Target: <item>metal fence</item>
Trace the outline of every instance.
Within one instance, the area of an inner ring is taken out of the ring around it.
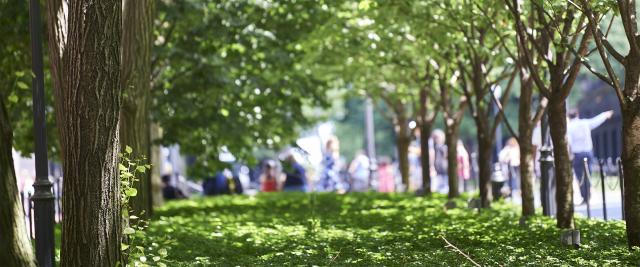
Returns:
[[[579,179],[579,185],[581,186],[585,183],[587,183],[589,190],[588,196],[585,201],[587,218],[598,217],[601,216],[592,216],[593,206],[591,202],[595,192],[601,193],[602,201],[600,204],[602,211],[602,217],[605,221],[609,219],[609,213],[612,207],[607,207],[608,201],[611,205],[611,198],[615,198],[613,193],[619,189],[620,203],[620,208],[613,211],[620,210],[621,219],[624,220],[624,173],[620,157],[614,160],[612,158],[591,160],[587,158],[583,158],[583,175]]]

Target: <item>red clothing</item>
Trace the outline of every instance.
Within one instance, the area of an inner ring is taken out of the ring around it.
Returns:
[[[266,179],[262,182],[261,187],[261,191],[264,192],[276,192],[278,188],[277,187],[277,183],[276,179]]]

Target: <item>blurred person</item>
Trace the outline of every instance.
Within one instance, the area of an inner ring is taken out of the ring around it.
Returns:
[[[393,168],[391,164],[391,160],[387,157],[383,157],[379,159],[378,172],[378,192],[390,193],[395,191],[395,178],[393,172]]]
[[[285,174],[285,179],[283,185],[283,191],[288,192],[307,192],[307,181],[306,172],[303,166],[298,163],[295,157],[291,151],[290,151],[285,155],[285,159],[282,165],[283,167],[283,171]]]
[[[516,139],[513,137],[509,138],[506,144],[499,153],[498,157],[499,161],[502,165],[502,170],[503,174],[509,179],[511,184],[509,184],[512,192],[515,190],[519,190],[519,184],[520,152],[520,148],[518,143]]]
[[[413,191],[418,190],[422,188],[422,177],[421,156],[421,152],[419,136],[419,132],[416,133],[417,138],[410,143],[409,150],[409,154],[410,176],[409,191]]]
[[[168,200],[181,199],[185,198],[185,196],[182,192],[182,191],[172,185],[171,184],[171,179],[170,175],[162,175],[161,179],[162,181],[162,193],[164,200]]]
[[[436,172],[435,181],[436,187],[436,191],[442,193],[447,193],[449,189],[448,184],[448,176],[447,171],[448,167],[447,156],[447,147],[445,143],[445,135],[443,131],[439,129],[433,131],[432,135],[434,150],[434,168]]]
[[[215,195],[230,194],[231,192],[229,184],[229,178],[226,170],[224,171],[218,171],[213,177],[209,177],[204,181],[202,186],[204,195],[212,196]]]
[[[458,175],[459,179],[462,179],[463,190],[466,189],[466,184],[467,180],[469,180],[471,175],[470,174],[471,169],[470,166],[470,159],[469,154],[461,140],[458,140],[457,145],[457,153]]]
[[[349,165],[348,172],[351,178],[351,191],[363,192],[368,190],[368,184],[370,173],[370,162],[369,158],[365,155],[364,151],[359,150],[353,160]]]
[[[590,162],[593,157],[593,144],[591,135],[591,131],[601,125],[613,116],[614,112],[610,110],[602,113],[590,119],[584,119],[580,118],[579,113],[577,109],[573,109],[568,112],[569,120],[567,124],[567,130],[568,140],[571,152],[573,155],[573,165],[574,173],[580,187],[580,192],[583,199],[582,204],[586,203],[590,198],[590,181],[587,179],[583,179],[584,171],[584,159],[587,158],[588,168],[590,172]]]
[[[335,191],[339,188],[340,182],[339,169],[339,142],[336,137],[332,137],[327,140],[325,147],[322,164],[323,166],[322,170],[322,174],[318,183],[318,191]]]
[[[274,161],[269,160],[264,163],[263,171],[259,178],[260,184],[260,190],[263,192],[275,192],[279,190],[279,185],[276,173],[276,165]]]

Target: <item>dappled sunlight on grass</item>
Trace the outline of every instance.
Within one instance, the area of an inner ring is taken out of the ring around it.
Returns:
[[[582,233],[583,247],[578,250],[561,247],[559,243],[559,233],[552,218],[534,217],[529,219],[527,228],[519,226],[519,209],[506,203],[495,203],[491,210],[478,211],[466,209],[464,198],[456,200],[457,209],[445,209],[446,197],[438,195],[427,199],[406,194],[387,194],[367,193],[342,195],[328,194],[271,193],[254,196],[224,196],[171,202],[157,211],[149,229],[148,242],[169,244],[169,263],[182,266],[203,265],[340,265],[348,264],[369,265],[466,265],[470,263],[463,257],[444,246],[443,236],[483,265],[519,265],[535,263],[581,265],[599,265],[609,260],[612,265],[640,263],[640,253],[629,253],[625,246],[624,223],[611,222],[576,220]]]

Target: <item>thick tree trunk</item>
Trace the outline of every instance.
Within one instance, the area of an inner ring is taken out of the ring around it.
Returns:
[[[65,215],[62,225],[61,266],[115,266],[121,259],[120,247],[121,239],[121,216],[120,183],[118,175],[119,128],[119,114],[121,103],[120,59],[122,2],[118,0],[90,1],[86,0],[68,1],[69,6],[66,13],[60,11],[60,1],[50,0],[49,5],[49,48],[54,81],[56,112],[62,150],[63,168],[65,179],[63,186],[63,211]],[[68,18],[60,20],[61,14],[68,14]]]
[[[430,160],[429,141],[429,137],[431,134],[431,125],[423,122],[420,129],[421,131],[420,139],[421,149],[421,158],[423,190],[425,195],[431,195],[431,172],[430,167],[431,165]]]
[[[36,264],[31,243],[27,234],[27,230],[24,219],[24,212],[21,200],[19,196],[12,155],[13,135],[8,116],[2,99],[0,99],[0,203],[2,203],[2,208],[0,208],[0,261],[3,265],[10,266],[36,266]]]
[[[120,134],[121,150],[130,145],[134,152],[133,157],[138,158],[145,157],[149,158],[151,151],[150,143],[149,114],[151,66],[151,54],[153,31],[154,0],[125,0],[123,12],[122,51],[121,82],[123,90],[123,97],[120,126]],[[151,187],[151,172],[146,172],[139,176],[139,180],[135,186],[138,193],[131,200],[132,212],[141,217],[146,217],[152,212]]]
[[[445,139],[447,147],[447,158],[448,166],[447,170],[449,191],[448,194],[448,198],[451,199],[459,196],[458,170],[457,157],[457,152],[458,130],[457,126],[455,125],[450,126],[448,125],[445,130]]]
[[[640,114],[637,107],[632,110],[625,110],[623,117],[623,146],[622,161],[624,173],[625,205],[625,213],[627,236],[629,247],[636,246],[640,246]]]
[[[553,145],[556,184],[557,220],[557,227],[562,228],[573,228],[573,215],[574,211],[573,194],[573,178],[572,163],[568,149],[566,108],[565,101],[555,101],[553,96],[549,105],[549,126]]]
[[[636,96],[633,102],[629,101],[622,110],[623,124],[623,144],[622,161],[624,173],[625,205],[625,213],[627,237],[629,248],[636,246],[640,246],[640,100],[638,100],[636,95],[640,92],[640,60],[640,56],[632,52],[627,57],[628,64],[625,69],[625,83],[624,94],[630,96]],[[631,62],[635,62],[632,66]]]

